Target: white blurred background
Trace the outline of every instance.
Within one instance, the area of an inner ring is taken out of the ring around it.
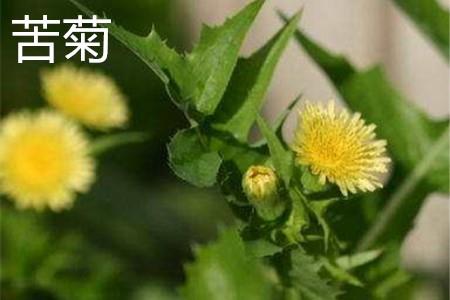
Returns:
[[[302,1],[284,0],[273,0],[266,3],[251,31],[244,46],[243,53],[248,55],[258,48],[283,25],[276,14],[277,8],[291,15],[303,6],[304,12],[299,26],[305,30],[311,37],[333,52],[343,54],[358,67],[362,69],[380,63],[395,86],[406,98],[418,104],[421,108],[434,117],[443,117],[449,114],[449,69],[445,60],[434,47],[417,29],[412,22],[389,0],[306,0]],[[403,259],[405,267],[435,274],[448,274],[449,264],[449,202],[446,197],[436,195],[429,197],[416,221],[416,226],[410,233],[403,247]],[[339,99],[338,95],[326,78],[293,40],[288,47],[277,68],[268,96],[265,113],[269,119],[273,119],[281,111],[301,92],[306,99],[317,100]],[[223,22],[226,16],[232,14],[249,2],[244,0],[213,1],[209,0],[187,0],[181,4],[182,15],[190,18],[190,32],[194,40],[198,39],[202,23],[213,24]],[[440,295],[433,295],[433,290],[425,287],[418,299],[434,300]],[[295,115],[287,123],[285,132],[288,137],[295,124]],[[442,5],[449,7],[449,1],[440,1]]]

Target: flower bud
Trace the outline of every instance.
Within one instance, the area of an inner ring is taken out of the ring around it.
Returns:
[[[257,165],[259,166],[252,166],[248,169],[243,178],[242,185],[244,191],[249,201],[256,209],[261,218],[268,220],[273,220],[280,216],[283,212],[285,208],[284,202],[280,199],[278,191],[278,178],[273,169],[263,166]]]

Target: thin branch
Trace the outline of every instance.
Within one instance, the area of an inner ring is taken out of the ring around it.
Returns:
[[[98,156],[107,151],[113,148],[127,144],[134,143],[139,143],[144,142],[149,139],[149,134],[144,133],[140,132],[126,132],[124,133],[120,133],[107,135],[96,139],[91,145],[90,153],[95,156]]]

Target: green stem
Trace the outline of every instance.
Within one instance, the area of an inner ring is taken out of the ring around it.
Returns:
[[[408,195],[412,192],[418,183],[422,180],[429,170],[430,167],[441,151],[443,151],[448,144],[449,126],[432,146],[429,153],[425,156],[404,181],[388,201],[387,204],[381,212],[372,226],[367,233],[359,243],[356,252],[364,251],[373,246],[373,245],[385,231],[389,226],[394,217],[404,202],[408,199]]]
[[[103,137],[98,138],[91,143],[90,152],[92,155],[97,156],[105,152],[110,149],[126,144],[133,143],[138,143],[143,142],[149,138],[149,135],[144,133],[138,132],[125,132],[127,133],[122,133],[107,135]]]

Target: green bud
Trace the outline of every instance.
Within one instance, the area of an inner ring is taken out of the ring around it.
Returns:
[[[244,175],[242,182],[243,189],[250,203],[254,206],[260,217],[266,220],[273,220],[280,216],[285,211],[285,204],[279,196],[278,190],[279,182],[277,175],[272,168],[258,165],[259,166],[251,166]]]

